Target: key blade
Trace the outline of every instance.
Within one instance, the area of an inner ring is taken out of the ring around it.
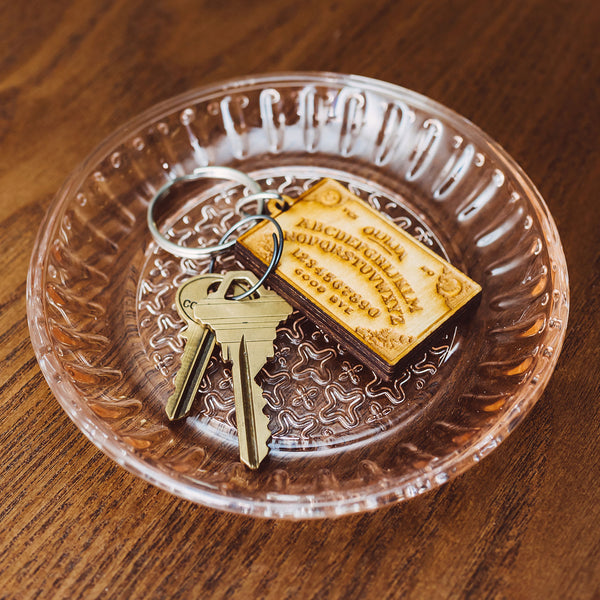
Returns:
[[[239,420],[240,411],[243,415],[243,423],[238,423],[238,431],[240,435],[240,459],[250,468],[256,471],[269,450],[267,443],[271,435],[267,425],[268,419],[262,410],[266,403],[262,396],[262,390],[254,382],[251,371],[247,344],[244,336],[242,336],[239,345],[238,361],[236,367],[239,371],[239,387],[242,405],[242,411],[235,410]]]
[[[175,380],[175,392],[169,397],[165,411],[170,421],[185,417],[189,413],[200,383],[205,372],[216,342],[215,334],[208,328],[204,328],[202,335],[197,344],[193,343],[190,327],[187,338],[188,340],[182,358],[182,363]]]

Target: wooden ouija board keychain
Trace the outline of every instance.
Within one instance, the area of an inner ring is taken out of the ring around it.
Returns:
[[[284,236],[283,252],[277,267],[266,281],[276,292],[304,313],[365,364],[387,380],[393,376],[402,358],[421,343],[436,329],[456,314],[481,293],[481,286],[367,204],[334,179],[324,179],[296,199],[287,199],[283,208],[271,203],[271,215],[281,226]],[[274,247],[270,225],[263,221],[239,237],[236,244],[236,256],[255,273],[262,273],[271,259]]]

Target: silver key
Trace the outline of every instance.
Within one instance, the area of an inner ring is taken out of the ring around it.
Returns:
[[[194,318],[213,330],[220,345],[223,360],[231,361],[241,462],[256,470],[269,451],[267,443],[270,437],[268,418],[263,411],[266,403],[261,390],[254,378],[263,366],[267,358],[273,355],[273,342],[278,324],[292,312],[292,307],[274,292],[262,287],[252,296],[242,300],[232,300],[228,298],[228,293],[236,283],[251,286],[257,282],[257,278],[249,271],[228,272],[216,291],[197,303],[194,308]]]

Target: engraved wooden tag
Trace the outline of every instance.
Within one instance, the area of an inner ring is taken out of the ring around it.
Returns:
[[[385,378],[390,378],[401,359],[481,292],[479,285],[350,192],[336,180],[324,179],[292,202],[289,208],[272,214],[284,230],[283,254],[277,269],[268,280],[269,285],[287,300],[333,336],[344,347]],[[269,262],[273,251],[272,226],[264,221],[239,237],[236,247],[237,257],[256,273],[262,273]]]

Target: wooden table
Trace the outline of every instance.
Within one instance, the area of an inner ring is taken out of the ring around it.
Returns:
[[[0,598],[15,598],[596,598],[600,597],[600,318],[600,201],[598,189],[600,170],[600,4],[592,1],[562,2],[547,0],[456,1],[326,0],[243,2],[104,0],[92,3],[58,0],[51,2],[3,2],[0,21],[0,243],[2,251],[0,314],[2,412],[0,416]],[[53,398],[33,356],[26,319],[25,284],[29,258],[40,221],[64,178],[101,140],[121,123],[157,102],[199,85],[244,74],[278,70],[326,70],[357,73],[397,83],[425,94],[465,115],[502,144],[537,184],[558,224],[570,269],[572,304],[568,335],[559,364],[542,398],[518,430],[483,462],[441,489],[388,509],[341,519],[299,523],[266,521],[225,514],[180,500],[139,480],[106,458],[78,431]]]

